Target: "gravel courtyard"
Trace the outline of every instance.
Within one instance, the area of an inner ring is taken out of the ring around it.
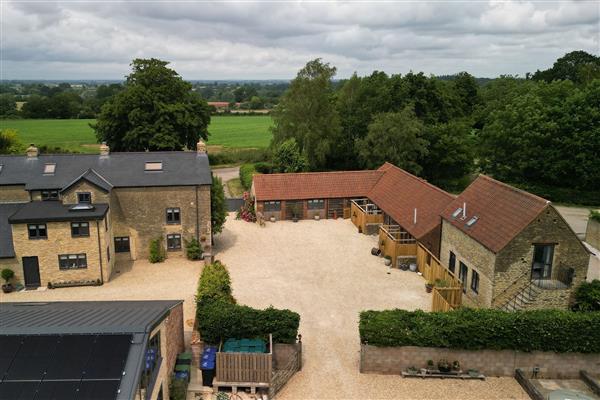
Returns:
[[[193,320],[195,312],[194,297],[199,275],[202,269],[203,262],[192,262],[182,257],[168,258],[164,263],[152,264],[145,260],[140,260],[133,262],[121,263],[118,268],[121,272],[113,275],[112,279],[101,286],[63,288],[50,290],[43,288],[36,290],[5,294],[0,293],[0,302],[54,301],[137,300],[184,300],[184,321]],[[184,322],[186,339],[191,337],[192,326]]]
[[[278,395],[279,399],[529,399],[513,378],[490,378],[485,381],[431,380],[404,379],[398,376],[363,374],[358,373],[359,357],[358,315],[361,310],[397,308],[430,310],[431,297],[425,292],[423,279],[414,273],[397,270],[388,271],[381,260],[370,255],[370,249],[377,244],[376,238],[358,234],[349,220],[332,220],[266,223],[266,227],[235,220],[230,214],[222,234],[217,237],[217,257],[227,265],[232,276],[234,295],[239,303],[262,308],[269,306],[292,309],[300,313],[304,366]]]

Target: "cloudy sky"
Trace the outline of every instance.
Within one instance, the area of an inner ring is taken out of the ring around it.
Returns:
[[[412,70],[435,74],[450,74],[465,70],[477,76],[493,77],[502,74],[521,74],[549,67],[555,59],[572,50],[580,49],[596,54],[600,54],[600,1],[418,1],[302,2],[262,1],[258,2],[154,1],[70,1],[66,2],[1,0],[1,65],[2,79],[119,79],[128,73],[130,59],[154,57],[171,61],[174,68],[186,79],[289,79],[310,59],[320,57],[336,66],[339,79],[354,73],[367,74],[376,69],[392,73],[404,73]]]

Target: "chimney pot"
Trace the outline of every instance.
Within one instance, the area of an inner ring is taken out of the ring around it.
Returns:
[[[110,149],[106,142],[102,142],[102,143],[100,146],[100,156],[108,156],[110,153]]]
[[[200,154],[206,154],[207,152],[207,150],[205,142],[200,139],[197,143],[197,153]]]
[[[28,158],[34,158],[38,157],[39,153],[39,150],[32,142],[29,147],[26,150],[26,154]]]

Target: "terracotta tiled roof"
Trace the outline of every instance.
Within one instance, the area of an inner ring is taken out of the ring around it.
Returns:
[[[296,200],[326,198],[342,198],[365,197],[383,173],[379,171],[342,171],[338,172],[288,173],[255,175],[253,179],[254,195],[258,201],[279,200]]]
[[[440,213],[453,201],[454,196],[431,184],[389,163],[385,163],[379,170],[385,173],[370,192],[368,197],[399,224],[418,240],[441,223]],[[414,211],[416,207],[417,212],[416,225],[414,221]]]
[[[445,220],[495,253],[499,252],[503,248],[519,233],[535,219],[550,202],[540,197],[495,180],[485,175],[481,175],[462,192],[445,210],[442,215]],[[466,203],[466,218],[462,219],[460,215],[456,217],[452,215],[457,209],[463,207],[463,203]],[[475,216],[479,218],[472,226],[468,227],[467,222]]]

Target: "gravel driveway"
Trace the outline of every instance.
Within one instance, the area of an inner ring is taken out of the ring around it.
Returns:
[[[358,373],[359,354],[358,315],[361,310],[397,308],[430,310],[431,296],[425,293],[424,280],[415,273],[393,270],[389,274],[381,259],[371,256],[370,249],[376,245],[376,238],[358,234],[349,220],[332,220],[267,223],[266,227],[235,220],[230,216],[221,235],[217,237],[217,257],[227,265],[232,276],[234,295],[240,303],[262,308],[269,306],[292,309],[300,313],[304,366],[278,395],[278,399],[471,399],[529,399],[513,378],[490,378],[485,381],[429,380],[404,379],[398,376],[363,374]]]

